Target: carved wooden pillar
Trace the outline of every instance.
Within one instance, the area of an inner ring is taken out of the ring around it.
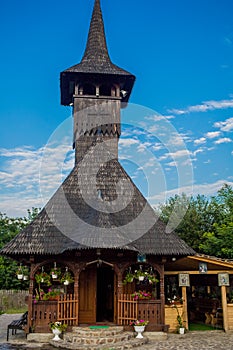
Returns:
[[[165,324],[165,301],[164,284],[164,265],[160,265],[160,292],[161,308],[161,318],[162,324]]]
[[[75,313],[76,311],[76,318],[75,325],[79,326],[78,325],[79,321],[79,276],[80,270],[78,269],[75,270],[74,279],[74,296],[77,300],[76,307]]]
[[[29,283],[29,287],[28,304],[28,320],[26,328],[26,333],[29,333],[31,326],[32,328],[33,318],[33,313],[32,315],[33,309],[33,300],[34,282],[34,276],[35,264],[31,262],[30,270]]]
[[[118,317],[118,302],[120,294],[124,293],[123,292],[123,283],[122,285],[123,270],[119,268],[119,266],[118,265],[114,265],[115,276],[114,285],[114,322],[117,323]]]

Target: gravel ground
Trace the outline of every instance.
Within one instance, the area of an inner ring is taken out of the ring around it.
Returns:
[[[212,331],[202,331],[188,332],[184,335],[174,334],[168,334],[167,340],[159,341],[151,341],[146,345],[140,348],[140,350],[233,350],[233,332],[226,333],[218,330]],[[26,339],[24,331],[17,331],[17,335],[12,336],[10,332],[9,343],[6,342],[7,326],[13,319],[17,319],[21,316],[19,314],[13,315],[4,314],[0,316],[0,349],[3,350],[18,350],[16,349],[24,350],[24,349],[28,350],[32,349],[51,350],[55,348],[41,343],[28,343]]]

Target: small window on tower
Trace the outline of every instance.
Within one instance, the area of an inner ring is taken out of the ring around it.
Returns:
[[[100,96],[111,96],[111,86],[109,85],[101,85],[99,89]]]
[[[83,94],[86,95],[95,95],[96,93],[96,87],[94,85],[90,84],[85,84],[83,87]]]

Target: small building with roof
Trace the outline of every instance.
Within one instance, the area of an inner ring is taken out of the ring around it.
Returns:
[[[180,286],[173,280],[182,272],[187,279],[190,262],[196,260],[194,250],[173,232],[166,232],[166,227],[128,175],[118,160],[118,143],[121,133],[121,108],[126,108],[135,80],[135,76],[112,63],[107,48],[103,19],[99,0],[95,0],[85,52],[80,63],[65,70],[60,74],[61,104],[73,106],[75,165],[71,172],[35,219],[1,250],[2,254],[19,261],[20,267],[27,266],[30,270],[30,281],[28,303],[28,321],[26,332],[49,332],[49,322],[60,320],[71,327],[76,325],[105,324],[123,325],[127,328],[131,320],[142,318],[149,320],[148,329],[153,331],[173,329],[172,320],[166,310],[166,299],[172,298],[176,287],[182,287],[184,317],[188,320],[187,283]]]

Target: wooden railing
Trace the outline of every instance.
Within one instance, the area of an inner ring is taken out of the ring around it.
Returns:
[[[32,316],[32,327],[34,332],[42,333],[44,332],[48,332],[50,331],[49,324],[50,322],[54,322],[57,321],[57,301],[38,301],[37,303],[33,305]]]
[[[76,296],[71,294],[64,294],[58,301],[58,312],[57,310],[58,317],[58,321],[61,321],[65,323],[70,326],[77,325],[78,323],[78,300]]]
[[[148,320],[149,322],[148,327],[147,325],[147,330],[167,330],[167,327],[163,323],[162,311],[161,302],[159,299],[153,300],[134,300],[130,294],[121,294],[118,299],[118,321],[117,321],[119,325],[128,326],[131,320],[140,319]]]
[[[78,325],[78,301],[75,295],[69,294],[71,295],[64,295],[59,298],[59,300],[51,301],[39,301],[35,304],[33,304],[32,315],[32,326],[34,331],[39,333],[46,332],[50,331],[49,323],[51,322],[60,321],[65,323],[69,326]]]
[[[117,324],[120,325],[128,325],[130,322],[131,321],[136,319],[138,314],[138,302],[134,300],[132,296],[129,294],[120,294],[118,300],[118,311],[117,316],[118,314]]]

